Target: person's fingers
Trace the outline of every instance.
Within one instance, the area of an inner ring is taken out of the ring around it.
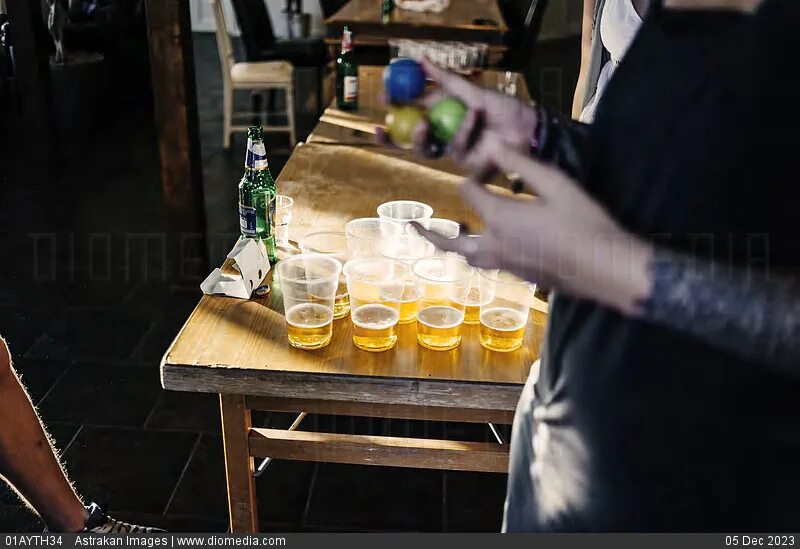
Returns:
[[[464,155],[468,153],[477,140],[483,127],[483,121],[480,112],[473,109],[469,109],[456,134],[450,142],[450,151],[457,159],[461,159]]]
[[[437,102],[444,98],[449,96],[442,89],[436,89],[426,94],[418,101],[420,105],[427,110],[434,106]]]
[[[484,185],[477,181],[472,177],[467,177],[461,185],[461,192],[464,199],[478,214],[483,219],[485,226],[490,227],[497,223],[503,223],[503,220],[511,214],[516,214],[516,208],[522,203],[518,200],[510,197],[504,196],[490,190]]]
[[[375,130],[375,141],[379,144],[383,145],[392,146],[393,145],[387,131],[381,126],[377,126]]]
[[[421,63],[427,75],[437,82],[442,90],[447,94],[457,97],[470,107],[480,107],[484,100],[484,89],[473,84],[464,78],[454,73],[439,67],[426,58],[423,58]]]
[[[479,239],[465,235],[461,235],[455,238],[448,238],[434,231],[425,228],[417,222],[411,221],[412,225],[419,235],[423,237],[433,244],[437,249],[448,252],[453,252],[468,258],[476,254],[478,250]]]
[[[421,153],[424,147],[427,147],[427,142],[429,139],[429,124],[426,118],[416,124],[412,130],[411,139],[417,151]]]
[[[567,176],[557,168],[547,165],[540,161],[511,148],[504,148],[498,144],[493,147],[489,154],[492,163],[503,172],[517,174],[527,189],[538,197],[546,200],[555,196],[569,180]]]
[[[470,146],[469,151],[465,154],[461,160],[464,165],[470,169],[472,178],[480,183],[488,183],[500,172],[493,163],[489,153],[495,145],[495,141],[499,139],[493,132],[484,130],[475,144]]]
[[[434,139],[431,135],[429,124],[426,120],[421,120],[414,128],[412,132],[411,139],[414,151],[420,155],[429,158],[438,158],[444,154],[444,145]]]

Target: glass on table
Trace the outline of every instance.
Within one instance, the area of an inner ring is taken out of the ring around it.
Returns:
[[[273,229],[272,233],[275,237],[276,246],[285,247],[289,246],[289,228],[292,218],[293,198],[283,195],[276,195],[273,220]]]
[[[380,352],[393,348],[397,342],[401,303],[404,289],[404,267],[401,263],[377,257],[350,260],[344,269],[351,306],[351,319],[353,323],[353,342],[357,348],[371,352]]]
[[[377,209],[377,214],[381,221],[381,232],[384,237],[391,236],[404,233],[407,225],[412,221],[416,221],[428,229],[433,212],[433,208],[425,203],[407,200],[399,200],[383,203]]]
[[[284,259],[277,264],[276,271],[283,299],[289,343],[294,347],[309,350],[322,348],[328,345],[332,337],[332,329],[335,297],[342,266],[338,260],[332,257],[319,254],[300,254]]]
[[[465,300],[465,311],[464,324],[476,325],[480,323],[480,311],[481,305],[486,305],[494,299],[494,286],[487,284],[482,286],[481,282],[482,278],[482,272],[486,272],[490,276],[496,276],[499,270],[484,270],[470,267],[469,288]]]
[[[504,271],[480,271],[480,288],[481,296],[486,296],[487,300],[480,300],[480,328],[479,335],[481,345],[490,350],[501,352],[515,351],[521,347],[535,293],[535,285]]]
[[[348,248],[346,234],[339,232],[324,231],[307,234],[298,244],[302,252],[307,254],[311,253],[324,255],[333,257],[343,264],[348,260]],[[346,281],[343,275],[340,275],[339,280],[334,307],[334,318],[339,319],[345,317],[350,310],[350,305]]]
[[[376,245],[376,250],[381,257],[399,262],[403,265],[403,274],[404,290],[401,302],[400,323],[404,324],[412,322],[416,319],[419,306],[419,292],[416,281],[411,269],[412,264],[418,260],[433,257],[436,248],[429,242],[419,237],[405,234],[405,235],[381,238]]]
[[[420,295],[419,310],[417,318],[418,342],[424,347],[434,350],[449,350],[458,346],[462,338],[462,326],[464,318],[466,297],[469,289],[469,278],[470,270],[466,262],[455,256],[424,259],[415,262],[412,269],[417,282]]]
[[[512,96],[516,96],[517,92],[517,85],[519,74],[511,71],[505,71],[501,77],[500,75],[497,87],[499,92]]]
[[[382,238],[381,227],[381,220],[378,218],[360,218],[349,221],[345,226],[345,231],[347,239],[348,252],[351,258],[372,257],[378,255],[375,248],[377,243]]]

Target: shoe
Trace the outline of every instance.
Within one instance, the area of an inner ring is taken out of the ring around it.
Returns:
[[[153,527],[148,527],[130,524],[115,519],[107,515],[104,509],[95,503],[86,506],[89,515],[83,532],[101,534],[144,534],[163,533],[165,530]]]

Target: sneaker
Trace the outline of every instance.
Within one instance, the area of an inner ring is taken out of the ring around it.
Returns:
[[[95,503],[85,506],[89,514],[85,527],[84,532],[100,534],[149,534],[166,532],[164,530],[153,527],[148,527],[130,524],[115,519],[107,515],[105,511]]]

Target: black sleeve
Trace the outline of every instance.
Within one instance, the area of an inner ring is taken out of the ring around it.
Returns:
[[[590,144],[589,137],[590,125],[554,116],[546,108],[539,108],[539,120],[534,153],[543,160],[555,164],[571,176],[581,182],[585,181],[588,161],[588,152]]]

